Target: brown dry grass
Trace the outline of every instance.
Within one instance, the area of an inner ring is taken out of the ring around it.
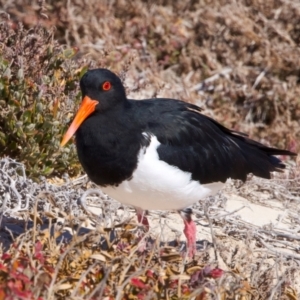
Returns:
[[[43,12],[49,17],[39,21],[48,28],[57,27],[56,36],[60,42],[79,47],[82,55],[92,58],[96,65],[101,65],[120,73],[129,70],[128,75],[133,82],[132,90],[147,86],[152,87],[147,95],[161,94],[194,102],[210,110],[214,117],[229,127],[248,132],[251,136],[265,141],[277,146],[298,150],[300,109],[299,94],[299,72],[300,68],[299,31],[300,4],[295,1],[283,0],[219,1],[192,1],[188,2],[168,1],[106,1],[46,1]],[[2,1],[5,11],[11,14],[12,26],[20,20],[28,26],[35,24],[40,10],[38,4],[33,1]]]

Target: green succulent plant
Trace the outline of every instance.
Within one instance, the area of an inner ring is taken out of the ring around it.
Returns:
[[[0,33],[2,40],[0,47],[0,156],[9,156],[25,163],[27,172],[34,178],[51,175],[60,174],[66,171],[74,175],[80,171],[74,145],[70,144],[65,148],[60,148],[60,142],[62,135],[72,118],[75,107],[79,101],[80,95],[77,85],[80,78],[88,67],[82,67],[83,59],[75,59],[78,50],[74,48],[67,49],[57,43],[53,38],[53,32],[49,32],[38,26],[30,30],[24,30],[20,25],[15,31],[5,22],[0,25]]]

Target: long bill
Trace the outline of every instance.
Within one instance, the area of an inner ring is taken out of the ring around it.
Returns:
[[[95,100],[93,100],[87,96],[85,96],[79,109],[72,123],[65,134],[62,140],[60,145],[63,146],[70,140],[77,130],[84,120],[91,114],[95,111],[96,106],[99,102]]]

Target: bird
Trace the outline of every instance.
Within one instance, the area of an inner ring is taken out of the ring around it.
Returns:
[[[215,120],[201,113],[202,109],[196,105],[175,99],[161,98],[138,100],[128,99],[121,79],[109,69],[99,68],[86,71],[80,81],[80,87],[82,94],[82,101],[78,111],[61,142],[62,147],[74,136],[79,160],[88,177],[113,199],[135,208],[138,221],[149,230],[149,224],[145,211],[154,210],[177,211],[183,218],[188,254],[193,257],[196,252],[196,227],[190,206],[202,199],[215,195],[224,185],[229,178],[245,181],[250,173],[258,177],[271,179],[271,172],[284,170],[285,165],[276,155],[296,156],[295,152],[269,147],[251,139],[245,134],[226,128]]]

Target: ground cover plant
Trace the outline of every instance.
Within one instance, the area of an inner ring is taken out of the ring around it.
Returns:
[[[289,170],[268,182],[252,178],[245,186],[237,182],[227,184],[224,194],[234,193],[245,198],[250,202],[270,207],[276,202],[285,211],[279,220],[289,228],[275,226],[259,227],[240,219],[223,207],[227,196],[222,195],[194,207],[197,217],[208,222],[198,230],[210,225],[214,232],[214,240],[201,248],[195,260],[187,260],[180,250],[183,245],[173,234],[167,243],[155,232],[150,232],[151,239],[143,240],[140,228],[131,217],[131,210],[95,192],[88,195],[90,189],[96,188],[84,178],[72,143],[62,150],[59,145],[63,133],[71,120],[81,98],[77,82],[88,68],[103,67],[111,69],[120,75],[131,98],[163,96],[178,98],[201,106],[204,112],[229,127],[248,133],[251,137],[267,144],[299,152],[300,129],[300,62],[299,33],[300,3],[291,0],[195,1],[87,1],[8,1],[0,0],[0,151],[2,158],[0,162],[1,224],[0,299],[120,299],[298,299],[300,290],[299,251],[299,199],[299,161],[286,161]],[[173,214],[166,213],[160,219],[172,220]],[[101,213],[92,213],[95,205]]]

